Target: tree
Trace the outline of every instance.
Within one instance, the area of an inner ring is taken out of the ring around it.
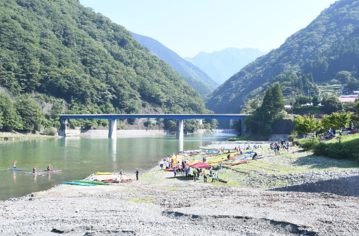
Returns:
[[[27,131],[31,131],[40,130],[42,122],[45,118],[44,119],[44,114],[41,109],[36,102],[27,95],[25,95],[19,97],[15,104],[15,107],[17,111],[20,115],[22,119],[23,127],[23,129]]]
[[[316,95],[314,95],[312,99],[312,102],[314,107],[317,106],[318,106],[319,102],[320,104],[319,97]]]
[[[335,94],[327,99],[326,100],[322,105],[326,106],[325,107],[325,111],[329,113],[340,111],[343,109],[343,105]]]
[[[299,133],[303,133],[306,138],[307,134],[318,130],[320,128],[320,124],[319,121],[317,121],[313,115],[304,117],[300,115],[298,115],[293,121],[295,126],[294,129],[296,131]]]
[[[277,114],[283,114],[279,112],[284,108],[283,96],[280,85],[277,83],[269,87],[269,89],[266,92],[263,101],[262,106],[256,109],[252,114],[252,116],[248,117],[244,121],[248,129],[251,133],[259,138],[264,138],[271,133],[273,124],[281,118],[283,118]]]
[[[346,71],[339,71],[335,77],[335,79],[341,82],[341,84],[345,84],[349,83],[350,79],[352,78],[352,74],[350,72]]]
[[[333,112],[330,118],[332,125],[333,128],[342,130],[342,128],[346,126],[349,122],[351,119],[352,114],[349,112],[343,113],[345,112],[340,113],[336,112]]]
[[[332,128],[331,116],[328,115],[324,115],[321,120],[321,123],[320,124],[322,129],[326,130],[326,131]]]
[[[4,93],[0,93],[0,120],[1,125],[0,129],[2,129],[6,131],[10,131],[14,129],[19,130],[23,129],[22,128],[22,123],[21,118],[17,112],[14,106],[13,102],[8,94]]]

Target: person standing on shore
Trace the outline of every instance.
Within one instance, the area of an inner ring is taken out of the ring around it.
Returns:
[[[138,180],[138,178],[139,172],[137,168],[136,169],[136,173],[135,171],[136,176],[136,180]]]
[[[13,163],[13,168],[16,168],[17,161],[16,159]]]
[[[193,168],[193,176],[194,182],[196,182],[197,176],[197,172],[196,168]]]
[[[175,166],[173,170],[174,174],[174,177],[176,177],[176,168]]]

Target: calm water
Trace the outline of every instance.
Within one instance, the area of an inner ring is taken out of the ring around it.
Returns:
[[[22,196],[34,192],[48,189],[64,181],[70,181],[78,179],[82,179],[97,171],[102,171],[117,172],[122,169],[125,173],[134,173],[135,169],[139,168],[140,172],[155,166],[162,157],[178,152],[182,147],[178,140],[173,136],[162,136],[159,137],[123,138],[111,139],[69,138],[64,138],[41,140],[35,140],[20,142],[6,142],[0,143],[0,200],[4,200],[9,198]],[[198,149],[198,146],[207,145],[212,141],[221,140],[226,140],[229,135],[214,134],[212,135],[193,135],[185,136],[183,143],[183,150],[189,150]],[[38,175],[26,174],[25,172],[31,172],[34,166],[38,166],[38,171],[45,170],[49,162],[56,169],[62,170],[62,173],[53,173],[42,176]],[[17,159],[17,168],[25,169],[24,172],[16,171],[7,171],[7,168],[12,168],[12,162]]]

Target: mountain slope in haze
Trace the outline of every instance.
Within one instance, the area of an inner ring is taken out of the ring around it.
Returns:
[[[245,66],[253,61],[257,58],[265,54],[266,53],[257,49],[247,48],[242,49],[232,48],[227,48],[217,52],[210,53],[202,52],[198,54],[192,58],[186,57],[185,59],[193,64],[197,66],[204,71],[219,84],[223,84],[226,80],[232,76]]]
[[[326,9],[314,20],[305,28],[290,36],[280,48],[273,50],[245,67],[233,76],[211,94],[206,103],[207,107],[213,110],[217,113],[223,113],[240,112],[243,104],[250,99],[266,90],[276,77],[282,74],[293,72],[296,73],[311,73],[307,65],[311,60],[315,60],[317,53],[328,49],[336,42],[342,41],[352,33],[355,28],[359,27],[359,0],[342,0],[336,2]],[[323,81],[314,72],[313,77],[313,83]],[[326,68],[328,64],[316,62]],[[294,91],[296,86],[292,86]]]
[[[149,104],[156,110],[168,113],[208,113],[199,94],[168,64],[154,55],[146,48],[139,44],[125,28],[112,22],[103,15],[94,13],[91,9],[83,7],[78,0],[7,0],[0,3],[0,86],[8,88],[15,95],[27,93],[44,99],[53,98],[59,98],[65,100],[72,112],[91,113],[138,113]]]
[[[149,37],[144,36],[131,32],[135,39],[142,45],[146,47],[154,54],[171,65],[173,69],[174,69],[180,73],[190,85],[204,97],[206,96],[216,88],[218,87],[218,84],[213,80],[204,72],[200,69],[182,58],[174,52],[169,49],[159,42]]]

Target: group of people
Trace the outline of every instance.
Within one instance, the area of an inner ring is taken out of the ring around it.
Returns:
[[[287,143],[283,138],[280,142],[279,144],[277,140],[275,143],[270,144],[270,148],[274,150],[275,154],[275,155],[279,154],[281,148],[287,150],[288,153],[289,151],[290,144],[288,140]]]
[[[15,160],[12,165],[13,165],[14,170],[15,169],[17,165],[17,160]],[[37,173],[37,166],[36,166],[34,167],[33,168],[32,173]],[[51,164],[48,164],[47,168],[46,169],[47,171],[51,171]]]
[[[219,174],[214,172],[213,171],[212,166],[209,170],[210,172],[208,175],[205,170],[206,169],[193,168],[192,173],[192,175],[190,175],[191,170],[190,168],[192,167],[188,167],[188,168],[186,171],[186,177],[193,177],[194,182],[196,182],[196,180],[199,180],[202,175],[205,183],[206,182],[208,178],[212,178],[212,183],[219,180]]]

